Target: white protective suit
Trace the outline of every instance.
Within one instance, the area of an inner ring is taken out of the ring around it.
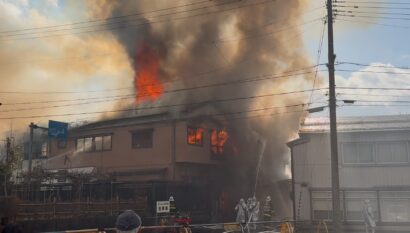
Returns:
[[[370,202],[371,201],[367,200],[365,201],[365,205],[363,209],[363,215],[365,223],[366,231],[366,233],[369,233],[369,230],[373,233],[375,232],[376,223],[375,221],[375,217],[373,213],[372,207],[370,206]]]
[[[245,202],[243,198],[241,198],[239,202],[235,207],[235,209],[237,212],[236,222],[241,223],[246,223],[246,210],[247,208]]]

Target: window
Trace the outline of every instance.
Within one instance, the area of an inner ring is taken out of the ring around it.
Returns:
[[[377,200],[377,193],[374,191],[346,191],[345,194],[346,216],[346,220],[351,221],[363,221],[363,210],[365,206],[365,200],[369,200],[372,211],[376,219],[378,219]]]
[[[195,145],[202,146],[203,144],[203,139],[204,129],[199,127],[188,127],[187,130],[187,143],[191,145]]]
[[[45,142],[41,144],[41,156],[48,156],[49,152],[49,144],[46,142]]]
[[[77,138],[76,143],[76,150],[79,152],[87,152],[106,151],[111,150],[112,144],[111,139],[112,135],[105,135],[103,136],[97,136],[89,137]]]
[[[332,203],[331,192],[329,191],[313,191],[312,194],[312,205],[313,219],[316,220],[331,220],[332,218]],[[343,219],[343,196],[341,191],[340,195],[340,199],[341,203],[340,205],[341,213],[340,215]]]
[[[408,151],[407,142],[382,142],[376,144],[376,152],[377,162],[380,163],[406,163],[409,161],[408,156]]]
[[[63,139],[59,139],[57,142],[57,147],[60,149],[65,149],[67,146],[67,140]]]
[[[152,148],[153,146],[153,129],[145,129],[143,130],[132,131],[132,148]]]
[[[102,136],[98,136],[94,138],[94,143],[96,152],[97,151],[102,151],[103,147],[103,138]]]
[[[410,192],[406,191],[380,191],[380,199],[381,216],[383,221],[388,222],[410,222]]]
[[[84,138],[78,138],[76,141],[76,149],[79,153],[80,152],[84,151]]]
[[[84,138],[84,151],[87,152],[92,152],[94,148],[93,147],[93,138],[91,137],[86,137],[88,138]]]
[[[373,149],[371,143],[343,143],[342,145],[343,163],[346,164],[367,164],[374,163]]]
[[[228,139],[228,135],[227,131],[223,130],[215,130],[215,129],[211,131],[211,152],[215,155],[222,155],[224,152],[224,146],[226,142]]]
[[[104,151],[111,150],[112,148],[112,136],[110,135],[106,135],[108,136],[103,136],[103,146],[102,150]]]
[[[378,164],[406,164],[410,162],[409,157],[408,143],[404,141],[388,141],[386,142],[372,142],[360,143],[350,142],[342,144],[342,148],[343,164],[363,164],[367,165]]]

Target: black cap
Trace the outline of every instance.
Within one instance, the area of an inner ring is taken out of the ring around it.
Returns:
[[[115,224],[117,229],[123,231],[127,231],[136,229],[140,227],[141,225],[141,218],[132,210],[126,210],[118,216]]]

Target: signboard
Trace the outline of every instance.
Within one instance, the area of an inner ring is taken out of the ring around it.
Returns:
[[[156,212],[159,213],[169,213],[170,211],[170,202],[168,201],[157,201],[156,204]]]
[[[63,139],[67,139],[68,125],[68,123],[61,122],[49,120],[48,133],[48,137],[51,138]]]

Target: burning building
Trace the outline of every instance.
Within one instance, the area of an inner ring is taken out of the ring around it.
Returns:
[[[201,107],[189,112],[185,112],[183,116],[175,117],[170,112],[100,121],[84,125],[70,130],[67,140],[50,140],[48,157],[42,161],[41,168],[48,175],[37,179],[38,187],[34,190],[32,199],[42,202],[46,202],[51,198],[55,198],[59,201],[86,200],[144,200],[150,214],[154,216],[156,201],[168,200],[169,196],[173,196],[177,202],[179,210],[207,217],[212,213],[217,213],[223,211],[224,207],[219,201],[224,194],[225,176],[227,176],[226,162],[233,153],[227,128],[226,122],[211,116],[196,114]],[[87,177],[79,187],[72,177],[77,175]]]

